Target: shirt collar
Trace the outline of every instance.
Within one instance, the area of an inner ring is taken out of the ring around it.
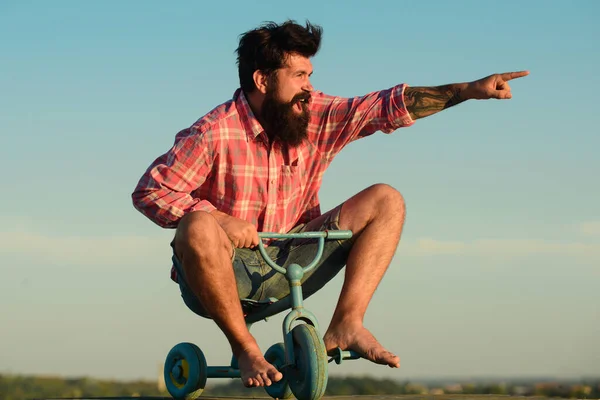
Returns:
[[[239,87],[235,92],[233,97],[242,123],[248,135],[251,139],[255,139],[262,133],[266,134],[262,126],[254,114],[251,108],[243,91]]]

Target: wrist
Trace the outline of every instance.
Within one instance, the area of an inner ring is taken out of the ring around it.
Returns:
[[[462,102],[473,98],[472,95],[472,82],[466,82],[464,83],[459,83],[454,85],[453,91],[458,100]]]

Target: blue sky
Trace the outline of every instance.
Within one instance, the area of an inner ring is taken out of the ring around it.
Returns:
[[[170,347],[181,341],[195,341],[205,352],[210,365],[228,362],[228,344],[212,322],[195,317],[180,300],[177,286],[168,280],[171,232],[158,228],[133,209],[129,195],[148,164],[169,148],[176,133],[231,96],[238,85],[234,52],[239,34],[267,20],[307,19],[324,27],[322,51],[313,59],[315,88],[331,94],[351,97],[404,82],[413,85],[432,85],[473,80],[493,73],[527,69],[532,75],[512,82],[512,101],[470,101],[388,135],[378,134],[350,145],[336,159],[325,176],[320,196],[326,210],[373,183],[386,182],[404,193],[408,211],[404,234],[395,258],[369,309],[365,322],[382,343],[401,356],[401,370],[392,370],[362,361],[331,367],[331,374],[367,374],[401,379],[436,376],[547,376],[574,377],[600,374],[600,216],[598,108],[600,53],[599,2],[588,0],[567,5],[559,1],[501,2],[306,1],[292,5],[282,2],[131,2],[23,1],[0,0],[0,165],[4,171],[0,215],[0,372],[78,375],[117,378],[154,378]],[[326,327],[341,284],[341,276],[306,303]],[[280,339],[280,317],[252,328],[264,349]]]

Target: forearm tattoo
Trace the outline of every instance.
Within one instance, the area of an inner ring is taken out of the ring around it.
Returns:
[[[434,87],[407,87],[404,94],[405,104],[409,113],[413,120],[429,116],[443,110],[458,104],[466,100],[461,97],[461,88],[454,85],[445,85]]]

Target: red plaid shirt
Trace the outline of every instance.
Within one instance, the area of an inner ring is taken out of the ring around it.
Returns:
[[[141,178],[132,195],[134,207],[161,227],[175,228],[183,214],[199,210],[210,212],[215,209],[254,224],[259,232],[286,232],[298,224],[310,221],[321,214],[318,193],[324,172],[338,152],[348,143],[379,131],[386,133],[414,124],[404,104],[404,84],[386,90],[370,93],[362,97],[346,98],[330,96],[318,91],[313,92],[309,105],[311,116],[308,127],[308,139],[301,146],[285,150],[276,140],[270,149],[267,135],[254,115],[242,91],[238,88],[232,99],[218,106],[200,119],[190,127],[179,132],[171,149],[153,162]]]

